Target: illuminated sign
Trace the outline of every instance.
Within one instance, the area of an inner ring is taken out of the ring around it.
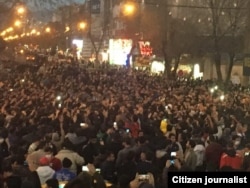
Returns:
[[[146,41],[139,41],[139,46],[141,55],[144,56],[151,56],[152,54],[152,47],[150,46],[150,42]]]
[[[127,57],[131,50],[132,46],[132,40],[128,39],[110,39],[109,42],[109,56],[110,64],[122,65],[126,65]]]

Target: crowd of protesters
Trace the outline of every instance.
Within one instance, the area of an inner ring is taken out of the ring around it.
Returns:
[[[60,187],[71,188],[83,187],[87,188],[98,187],[139,188],[153,187],[158,188],[167,186],[167,171],[248,171],[250,167],[250,119],[249,98],[246,88],[231,85],[225,90],[220,84],[212,94],[211,89],[217,84],[211,81],[193,80],[183,80],[169,81],[162,75],[152,75],[145,71],[137,71],[124,68],[117,69],[91,70],[85,69],[73,64],[55,64],[53,65],[43,65],[36,70],[32,69],[21,69],[14,68],[0,81],[0,104],[1,108],[0,117],[0,152],[1,186],[9,188],[36,188],[45,187],[56,188]]]

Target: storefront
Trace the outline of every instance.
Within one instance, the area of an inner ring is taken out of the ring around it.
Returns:
[[[110,39],[109,42],[109,61],[111,65],[126,65],[128,61],[128,58],[132,48],[133,43],[131,39]]]

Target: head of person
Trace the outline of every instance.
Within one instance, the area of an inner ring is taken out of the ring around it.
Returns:
[[[46,188],[60,188],[59,185],[59,183],[57,179],[50,179],[45,182],[46,184]]]
[[[186,147],[189,149],[194,149],[194,148],[196,144],[194,140],[188,140],[186,144]]]
[[[72,163],[72,162],[69,158],[65,157],[62,162],[62,164],[63,168],[67,168],[67,169],[71,167]]]
[[[122,143],[124,147],[128,147],[131,146],[131,138],[127,137],[125,138],[124,138]]]
[[[50,147],[45,147],[44,152],[47,154],[45,156],[48,158],[52,158],[53,156],[53,149]]]
[[[172,133],[169,135],[169,140],[173,143],[177,142],[176,141],[176,135]]]
[[[47,158],[47,157],[43,157],[39,159],[39,166],[50,166],[50,159]]]
[[[234,143],[235,142],[231,141],[227,143],[226,149],[229,150],[234,150]]]
[[[107,152],[106,155],[106,160],[111,162],[115,161],[115,156],[113,152]]]

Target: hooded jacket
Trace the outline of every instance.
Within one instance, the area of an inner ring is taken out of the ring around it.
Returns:
[[[196,166],[202,166],[204,164],[205,156],[205,147],[203,145],[199,144],[198,144],[194,147],[194,151],[197,156],[197,162]]]
[[[41,166],[36,169],[38,170],[36,170],[40,180],[42,186],[42,184],[46,184],[44,183],[49,179],[53,178],[53,176],[55,172],[51,167],[47,166]]]

